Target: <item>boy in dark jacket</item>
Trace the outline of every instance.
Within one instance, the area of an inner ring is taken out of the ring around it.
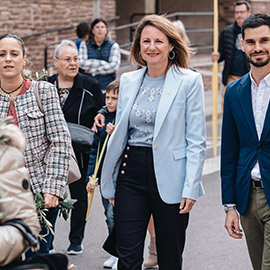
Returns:
[[[86,188],[87,192],[93,192],[93,188],[91,186],[89,181],[89,177],[93,175],[95,168],[96,164],[97,154],[99,155],[100,153],[107,135],[107,134],[111,135],[114,130],[114,123],[113,125],[115,119],[117,106],[119,89],[119,81],[115,80],[108,85],[106,89],[106,95],[105,100],[106,106],[102,110],[102,112],[105,117],[105,125],[97,130],[99,131],[95,135],[93,146],[90,151],[89,161],[86,181],[88,182]],[[109,200],[104,198],[101,193],[103,208],[104,206],[104,213],[106,217],[106,221],[109,233],[110,233],[114,224],[114,219],[113,206],[109,202]],[[117,257],[112,256],[107,260],[105,261],[103,266],[107,268],[117,269]],[[97,175],[97,178],[100,179],[101,171],[105,154],[104,152],[102,159]]]

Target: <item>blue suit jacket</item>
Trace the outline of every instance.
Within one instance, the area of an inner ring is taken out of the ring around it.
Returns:
[[[269,206],[270,204],[270,117],[270,113],[269,106],[267,111],[264,125],[260,140],[258,138],[254,118],[252,106],[251,87],[251,82],[249,73],[240,79],[229,84],[227,87],[224,100],[224,108],[222,130],[221,161],[222,199],[223,204],[235,203],[240,214],[244,215],[246,211],[249,197],[251,182],[251,171],[258,160],[265,193]]]
[[[195,200],[204,193],[201,181],[202,169],[205,156],[205,127],[204,104],[204,94],[201,74],[185,69],[180,68],[177,72],[175,67],[171,67],[167,72],[163,90],[157,112],[154,130],[153,145],[153,151],[154,167],[159,193],[163,201],[167,203],[179,203],[184,196]],[[111,137],[110,137],[101,175],[102,193],[105,198],[114,198],[115,186],[123,151],[127,143],[129,135],[129,117],[131,109],[143,79],[146,69],[144,68],[139,70],[123,74],[120,80],[120,88],[116,119],[116,127]]]

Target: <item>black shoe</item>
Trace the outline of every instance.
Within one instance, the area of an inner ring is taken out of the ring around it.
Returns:
[[[78,244],[70,244],[70,245],[67,250],[67,254],[70,255],[78,255],[83,253],[83,246]]]

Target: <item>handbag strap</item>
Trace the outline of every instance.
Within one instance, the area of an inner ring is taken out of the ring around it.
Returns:
[[[35,252],[37,252],[39,244],[38,240],[37,239],[34,235],[31,230],[26,223],[21,220],[17,219],[14,219],[0,224],[0,226],[12,226],[18,229],[22,234],[25,240],[29,243],[30,247],[34,248]]]
[[[44,112],[41,100],[39,93],[39,84],[36,80],[36,82],[34,86],[34,92],[36,99],[37,102],[40,110],[43,114]]]

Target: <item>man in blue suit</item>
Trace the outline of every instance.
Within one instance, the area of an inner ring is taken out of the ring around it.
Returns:
[[[242,48],[251,66],[251,71],[240,79],[228,85],[225,96],[224,103],[224,110],[222,130],[221,163],[222,193],[222,200],[225,207],[226,215],[225,226],[230,236],[237,239],[242,239],[242,232],[239,225],[239,217],[237,211],[239,212],[242,226],[244,230],[250,256],[254,270],[263,270],[270,269],[270,156],[270,110],[269,106],[270,92],[270,20],[267,15],[257,14],[251,16],[244,21],[242,28]]]

